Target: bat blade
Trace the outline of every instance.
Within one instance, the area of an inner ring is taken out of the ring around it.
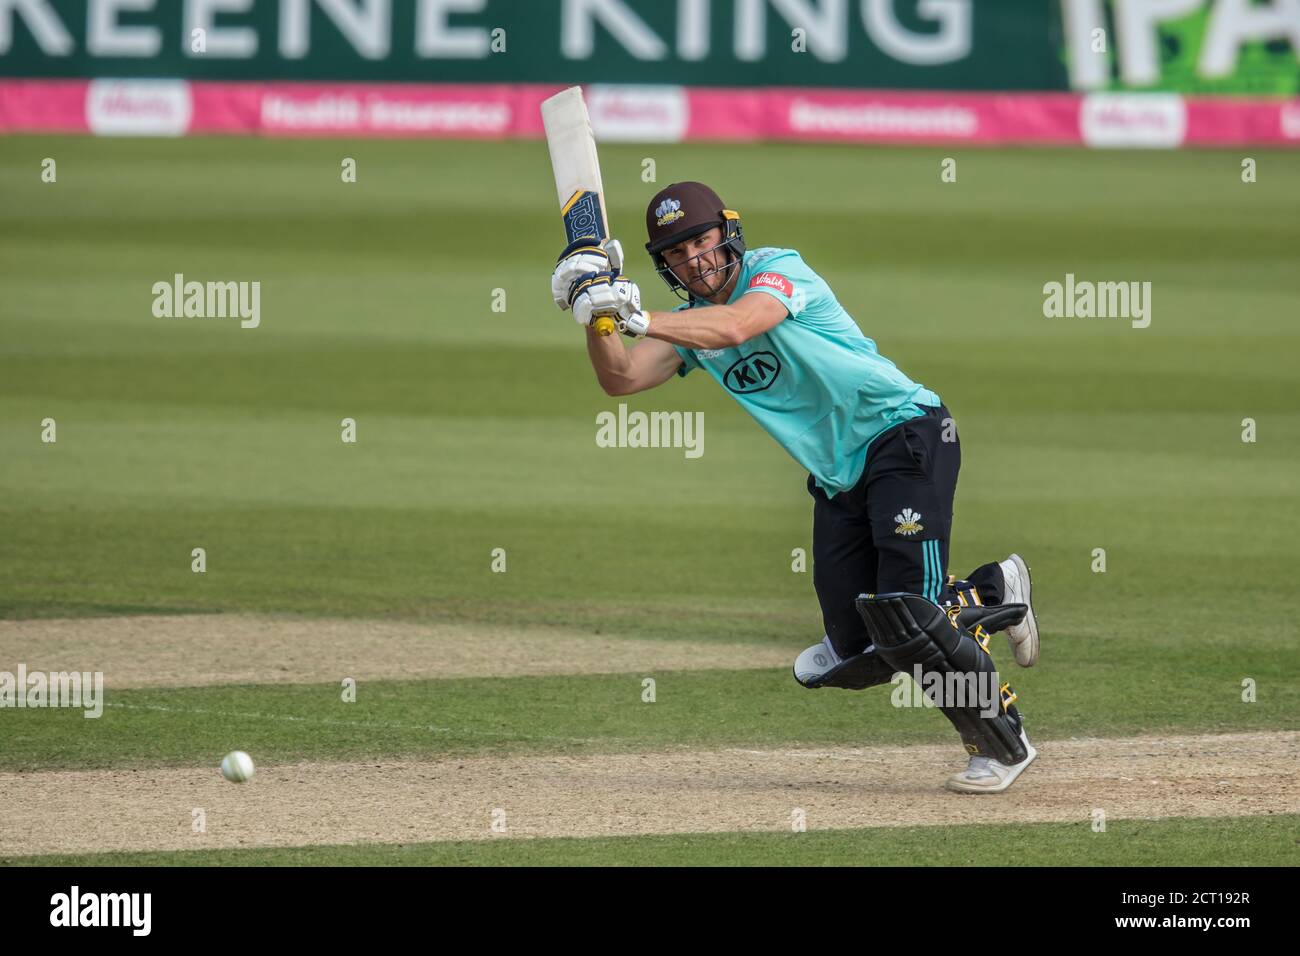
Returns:
[[[588,236],[603,242],[609,235],[596,142],[580,87],[574,86],[554,95],[542,103],[541,111],[567,242]],[[609,316],[596,319],[595,329],[602,336],[612,334],[616,326]]]
[[[595,139],[580,87],[574,86],[543,101],[541,110],[561,212],[569,242],[584,236],[592,236],[601,240],[608,238],[608,227],[603,198],[603,188]]]

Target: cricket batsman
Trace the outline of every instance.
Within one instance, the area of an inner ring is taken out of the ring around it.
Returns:
[[[727,208],[714,190],[697,181],[670,184],[651,199],[646,212],[647,251],[658,273],[683,303],[670,312],[644,311],[637,285],[621,274],[622,250],[617,241],[577,240],[562,252],[552,278],[553,300],[587,328],[587,352],[599,383],[610,396],[645,391],[698,368],[719,383],[808,472],[807,489],[813,500],[814,580],[826,636],[795,659],[795,677],[802,686],[860,689],[890,682],[896,671],[912,676],[955,726],[969,756],[968,765],[946,784],[960,792],[991,793],[1007,789],[1036,757],[1009,684],[999,681],[988,646],[990,633],[1005,630],[1018,665],[1031,667],[1038,657],[1038,631],[1030,599],[1030,571],[1018,555],[979,567],[960,581],[946,573],[961,449],[953,419],[935,392],[915,382],[878,352],[822,279],[795,250],[769,247],[747,251],[738,213]],[[638,342],[627,348],[618,335],[598,336],[594,321],[612,315],[620,332]]]

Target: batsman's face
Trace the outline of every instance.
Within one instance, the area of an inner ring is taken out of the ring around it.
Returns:
[[[719,247],[723,239],[723,230],[718,226],[703,233],[666,249],[662,253],[665,262],[674,274],[696,298],[708,299],[720,292],[730,277],[727,267],[730,260],[729,249]]]

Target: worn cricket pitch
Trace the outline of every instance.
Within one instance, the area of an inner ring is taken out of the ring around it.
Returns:
[[[1300,733],[1242,734],[1041,741],[1038,760],[1009,791],[999,795],[960,795],[941,790],[941,782],[962,763],[951,746],[714,751],[294,764],[262,768],[248,785],[227,784],[213,768],[0,774],[7,809],[0,821],[0,843],[10,855],[27,854],[509,838],[789,830],[799,810],[811,829],[944,824],[1090,821],[1099,809],[1108,819],[1235,816],[1300,812]],[[204,832],[194,832],[195,810],[203,812]]]
[[[1098,810],[1110,818],[1209,817],[1300,812],[1300,732],[1054,740],[1035,740],[1040,757],[1009,792],[998,795],[959,795],[942,790],[943,780],[963,764],[954,745],[760,749],[719,748],[571,755],[478,755],[431,760],[382,759],[264,765],[246,785],[227,784],[213,767],[0,773],[0,845],[8,855],[507,838],[788,830],[800,812],[809,829],[972,823],[1089,821]],[[789,655],[770,648],[648,640],[609,640],[549,630],[508,635],[515,652],[503,658],[500,631],[388,622],[216,615],[0,622],[0,658],[26,660],[31,670],[93,666],[106,672],[109,687],[332,681],[342,672],[371,678],[593,673],[650,668],[700,669],[734,666],[787,666]]]

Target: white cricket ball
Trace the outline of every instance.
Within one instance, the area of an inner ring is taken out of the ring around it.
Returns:
[[[255,771],[253,762],[247,753],[240,751],[235,751],[226,755],[222,760],[220,766],[220,771],[223,777],[229,781],[239,783],[245,782],[253,777]]]

